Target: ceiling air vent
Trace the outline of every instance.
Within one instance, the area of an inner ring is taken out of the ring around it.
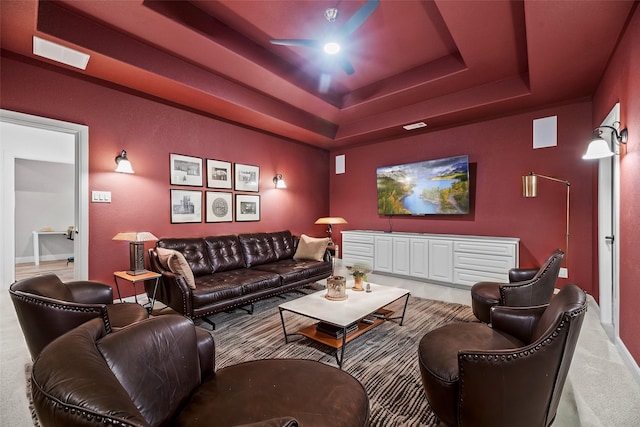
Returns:
[[[418,122],[412,124],[404,125],[403,128],[408,131],[417,129],[422,128],[427,126],[427,124],[423,122]]]
[[[86,54],[40,38],[34,35],[33,40],[33,54],[43,57],[68,65],[84,70],[86,69],[90,56]]]

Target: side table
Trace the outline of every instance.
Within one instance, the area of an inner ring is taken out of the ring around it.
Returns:
[[[124,271],[115,271],[114,274],[114,279],[120,302],[122,302],[122,299],[118,282],[118,278],[132,283],[134,290],[134,294],[135,302],[138,303],[137,298],[137,293],[136,284],[140,282],[146,282],[144,281],[155,279],[155,285],[154,283],[153,293],[150,300],[150,305],[146,307],[149,314],[151,314],[154,306],[156,295],[157,289],[161,275],[157,273],[149,271],[143,274],[135,275],[131,275]]]

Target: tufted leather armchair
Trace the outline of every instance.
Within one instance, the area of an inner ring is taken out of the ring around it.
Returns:
[[[491,326],[478,322],[449,324],[427,333],[419,343],[418,356],[423,385],[431,408],[443,424],[450,426],[505,426],[533,427],[548,426],[553,422],[587,307],[586,293],[577,286],[569,283],[551,301],[549,305],[530,307],[513,307],[495,306],[492,311]]]
[[[520,307],[539,305],[548,303],[552,297],[564,254],[562,250],[556,249],[539,269],[524,269],[516,268],[509,271],[509,283],[483,282],[476,283],[471,289],[473,314],[482,322],[489,323],[491,315],[491,307],[498,305]]]
[[[43,427],[69,426],[208,427],[295,427],[299,425],[319,427],[365,427],[369,416],[369,401],[363,386],[348,373],[316,361],[295,359],[270,359],[250,361],[215,370],[215,344],[212,336],[201,328],[196,328],[191,320],[179,315],[162,315],[136,323],[115,334],[106,334],[101,322],[95,318],[53,341],[34,361],[31,379],[35,411]]]
[[[108,333],[147,318],[149,313],[140,305],[132,303],[113,304],[113,290],[111,286],[95,281],[76,281],[64,283],[54,274],[46,274],[25,279],[12,284],[9,291],[29,350],[33,360],[53,339],[89,320],[97,317],[101,318]]]

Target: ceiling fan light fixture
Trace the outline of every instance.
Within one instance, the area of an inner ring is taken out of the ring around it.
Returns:
[[[335,42],[331,41],[333,42],[328,42],[324,44],[323,48],[324,52],[331,55],[335,55],[336,54],[340,51],[341,47],[339,43]]]

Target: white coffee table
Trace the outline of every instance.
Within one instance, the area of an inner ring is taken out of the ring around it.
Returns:
[[[279,305],[281,321],[286,343],[291,335],[301,335],[336,349],[336,358],[338,365],[342,368],[344,357],[344,350],[347,343],[387,320],[399,320],[399,325],[403,324],[410,291],[405,289],[370,283],[371,292],[347,290],[348,299],[341,301],[335,301],[325,298],[327,290],[322,290]],[[315,324],[299,330],[292,334],[287,332],[283,312],[287,311],[329,324],[342,329],[342,338],[336,338],[328,334],[318,331]],[[406,297],[401,316],[392,317],[395,312],[383,308],[404,297]],[[376,320],[371,324],[360,322],[364,317],[376,312]],[[347,327],[358,322],[358,330],[347,335]],[[340,356],[337,355],[340,349]]]

